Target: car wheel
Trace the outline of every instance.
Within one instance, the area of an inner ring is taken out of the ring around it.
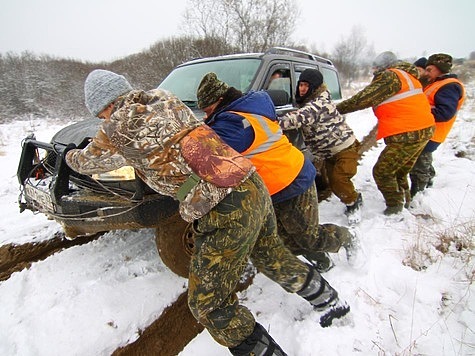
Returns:
[[[165,220],[156,230],[156,242],[158,251],[161,258],[165,265],[178,275],[182,277],[188,278],[189,268],[191,256],[193,254],[194,244],[194,238],[190,223],[183,220],[178,212]]]

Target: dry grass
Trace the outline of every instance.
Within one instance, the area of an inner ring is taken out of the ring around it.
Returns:
[[[419,224],[416,236],[405,249],[405,255],[404,264],[418,271],[426,269],[431,265],[438,262],[445,256],[450,256],[464,265],[466,276],[471,284],[475,279],[475,271],[473,264],[475,253],[475,220],[471,220],[453,224],[449,227],[443,227],[437,230],[435,225],[425,223]]]

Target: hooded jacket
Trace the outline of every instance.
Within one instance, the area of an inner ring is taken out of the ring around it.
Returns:
[[[153,189],[162,194],[181,200],[179,208],[182,218],[186,221],[190,222],[205,215],[255,170],[250,161],[225,144],[214,131],[194,116],[190,109],[177,98],[166,91],[157,89],[149,91],[132,91],[118,100],[114,107],[110,119],[104,121],[100,129],[90,144],[82,150],[75,149],[68,152],[65,160],[71,168],[83,174],[103,173],[128,165],[134,167],[139,177]],[[188,179],[193,175],[196,179],[182,199],[178,199],[178,191]]]
[[[239,112],[262,116],[272,121],[276,122],[276,113],[275,108],[268,94],[263,91],[251,91],[220,109],[209,117],[205,121],[225,142],[237,151],[241,153],[246,152],[253,144],[256,138],[255,130],[249,121],[244,116],[239,114]],[[292,146],[294,152],[286,159],[293,158],[294,153],[298,155],[297,159],[302,163],[296,168],[295,162],[283,161],[280,169],[282,169],[288,182],[284,188],[271,195],[273,202],[276,203],[290,199],[303,193],[310,187],[313,182],[316,172],[311,162],[304,158],[302,153]],[[268,179],[272,179],[271,175],[262,177],[266,185],[270,185]]]

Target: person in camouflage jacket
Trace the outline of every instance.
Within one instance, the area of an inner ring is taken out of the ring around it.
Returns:
[[[339,113],[344,114],[372,107],[378,120],[378,126],[377,139],[383,138],[386,145],[373,168],[373,177],[386,202],[386,207],[384,214],[388,215],[400,213],[404,206],[408,207],[411,198],[407,176],[424,147],[434,132],[434,119],[431,113],[429,104],[422,91],[422,85],[418,80],[419,74],[415,66],[406,62],[398,61],[397,57],[391,52],[384,52],[377,56],[373,63],[374,75],[370,84],[352,97],[336,105]]]
[[[153,189],[180,201],[180,213],[183,219],[193,223],[195,249],[191,258],[188,286],[188,304],[193,315],[209,332],[216,341],[229,348],[233,355],[261,354],[274,349],[273,355],[286,355],[260,324],[256,322],[251,312],[239,303],[235,290],[250,258],[257,270],[281,285],[287,292],[296,293],[311,303],[321,313],[320,322],[322,326],[331,325],[333,319],[341,317],[349,311],[349,307],[338,299],[338,294],[318,272],[301,261],[286,248],[277,233],[276,220],[268,191],[250,161],[225,144],[213,130],[196,118],[188,107],[170,93],[157,89],[148,91],[134,90],[123,76],[104,70],[94,70],[87,77],[85,83],[86,104],[91,114],[105,120],[96,136],[84,149],[69,149],[64,159],[72,169],[84,174],[102,173],[128,165],[134,167],[137,174]]]
[[[299,109],[279,117],[280,126],[285,130],[302,128],[305,144],[316,159],[324,162],[324,168],[327,173],[330,187],[334,194],[347,206],[346,213],[350,214],[358,210],[362,202],[361,194],[357,192],[351,179],[356,174],[359,156],[358,151],[360,145],[353,132],[343,117],[336,109],[325,84],[321,72],[316,69],[305,69],[300,75],[297,88],[296,99]]]

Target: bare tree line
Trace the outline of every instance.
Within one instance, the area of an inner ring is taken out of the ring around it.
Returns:
[[[0,55],[0,92],[3,104],[0,109],[0,122],[13,118],[35,116],[75,119],[89,116],[84,105],[83,94],[83,83],[87,75],[92,69],[99,68],[111,70],[125,75],[134,87],[148,90],[157,86],[164,77],[177,65],[195,58],[247,52],[261,52],[273,46],[283,46],[310,52],[305,46],[289,41],[299,15],[299,9],[295,0],[189,0],[189,7],[183,16],[187,34],[159,41],[143,52],[108,63],[93,63],[43,56],[37,56],[28,52],[17,55],[9,53]],[[362,76],[367,77],[370,73],[370,63],[375,54],[372,46],[368,44],[362,28],[354,27],[348,37],[340,39],[332,53],[321,53],[317,50],[312,50],[315,54],[327,57],[332,60],[339,71],[343,86],[348,86]]]
[[[2,105],[0,109],[0,123],[8,120],[33,116],[56,118],[79,119],[90,116],[84,104],[84,93],[83,89],[84,81],[89,72],[96,68],[111,70],[124,75],[134,87],[147,90],[156,87],[165,76],[177,65],[194,58],[219,55],[237,52],[218,39],[213,38],[195,39],[186,36],[159,41],[144,52],[132,55],[110,63],[88,63],[67,59],[60,59],[48,56],[37,56],[28,52],[17,54],[8,53],[4,55],[0,54],[0,95],[2,99]]]

